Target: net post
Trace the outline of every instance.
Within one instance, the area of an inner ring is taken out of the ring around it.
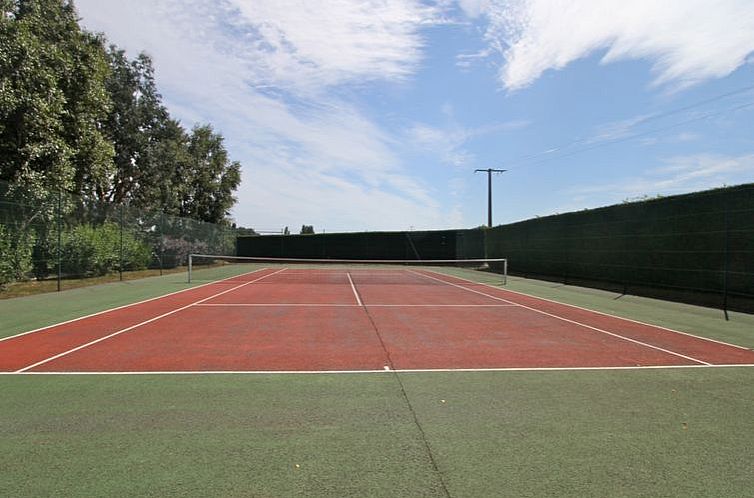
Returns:
[[[503,260],[503,285],[507,285],[508,264],[507,258]]]
[[[192,254],[189,254],[188,257],[188,282],[190,285],[192,278]]]

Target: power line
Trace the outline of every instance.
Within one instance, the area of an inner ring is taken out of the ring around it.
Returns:
[[[582,144],[588,145],[595,140],[593,137],[581,138],[550,148],[544,151],[522,156],[509,162],[516,169],[527,166],[536,165],[556,159],[569,156],[597,148],[622,142],[665,131],[693,122],[702,120],[722,114],[746,108],[754,105],[754,100],[746,103],[698,116],[664,127],[656,128],[646,132],[638,133],[609,140],[604,140],[586,147],[569,152],[565,150]],[[728,92],[685,106],[654,114],[641,119],[631,125],[632,128],[670,116],[678,114],[733,96],[745,93],[754,90],[754,84]],[[532,160],[549,156],[537,161]],[[556,153],[563,152],[561,155]]]
[[[510,162],[514,167],[510,169],[520,169],[524,167],[537,165],[554,160],[572,156],[584,152],[607,146],[632,140],[646,136],[666,131],[694,122],[703,120],[720,115],[754,106],[754,100],[743,104],[716,112],[709,113],[667,126],[628,136],[607,140],[582,148],[569,152],[531,162],[521,159]],[[581,139],[565,146],[552,149],[528,157],[532,158],[541,156],[555,152],[575,144],[588,141],[588,139]]]

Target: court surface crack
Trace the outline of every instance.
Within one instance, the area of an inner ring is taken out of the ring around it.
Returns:
[[[417,428],[429,459],[433,470],[437,475],[442,489],[446,497],[451,498],[451,495],[446,485],[443,475],[438,466],[425,432],[419,421],[417,414],[407,394],[405,387],[399,374],[396,369],[388,349],[383,339],[373,318],[369,312],[368,307],[361,298],[355,285],[353,289],[357,296],[362,308],[363,308],[384,352],[387,359],[388,365],[398,384],[403,398]]]

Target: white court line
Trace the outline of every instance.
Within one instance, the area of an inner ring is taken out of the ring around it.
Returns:
[[[201,307],[360,307],[364,306],[369,307],[426,307],[430,308],[435,307],[466,308],[480,308],[516,307],[519,305],[513,304],[365,304],[321,303],[202,303],[194,306]]]
[[[167,297],[181,293],[220,283],[241,276],[249,275],[267,269],[261,268],[250,272],[233,276],[220,280],[210,282],[162,295],[136,302],[107,309],[61,322],[56,323],[28,331],[0,338],[0,342],[14,338],[38,332],[51,328],[67,324],[88,318],[114,311],[145,303]]]
[[[358,306],[363,306],[362,302],[358,293],[356,289],[353,281],[351,277],[350,272],[346,272],[350,285],[357,302]]]
[[[679,357],[706,365],[712,365],[702,360],[650,344],[627,337],[579,322],[518,303],[513,303],[520,307],[554,318],[621,339],[630,342],[667,353]],[[412,272],[440,282],[468,291],[506,302],[512,303],[504,299],[451,282],[446,281],[426,274],[409,270]]]
[[[70,376],[103,375],[254,375],[328,375],[338,374],[435,373],[444,373],[525,372],[592,371],[635,370],[695,369],[722,368],[754,367],[754,364],[699,364],[697,365],[658,365],[624,366],[574,367],[524,367],[458,368],[418,369],[400,369],[392,370],[378,369],[356,370],[273,370],[218,370],[196,371],[80,371],[0,372],[0,376],[5,375],[51,375]]]
[[[356,304],[334,303],[203,303],[201,304],[196,304],[195,307],[361,307],[361,305]]]
[[[365,307],[438,307],[463,308],[492,308],[513,307],[517,307],[517,304],[366,304]]]
[[[336,267],[324,269],[325,268],[301,269],[293,269],[293,267],[287,267],[289,268],[287,272],[294,275],[307,275],[313,273],[320,273],[337,274],[343,271],[345,267],[340,268]],[[376,269],[380,275],[404,275],[406,271],[405,269],[388,270],[380,269]],[[353,273],[362,273],[371,274],[375,272],[375,268],[351,268],[346,271]]]
[[[285,270],[285,268],[279,270],[262,276],[256,279],[238,285],[197,301],[136,324],[84,344],[22,368],[15,372],[21,373],[69,354],[98,343],[141,326],[155,321],[178,312],[186,309],[195,305],[214,298],[235,290],[281,272]]]
[[[681,331],[662,326],[641,321],[591,309],[576,305],[562,302],[517,291],[506,289],[502,289],[489,284],[478,282],[458,276],[448,274],[436,273],[447,276],[471,283],[475,285],[479,285],[496,290],[515,294],[531,298],[545,301],[610,317],[642,325],[656,328],[675,333],[719,344],[749,351],[751,351],[751,348],[718,340]]]

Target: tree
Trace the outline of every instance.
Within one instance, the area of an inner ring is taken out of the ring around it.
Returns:
[[[0,17],[0,177],[39,195],[62,187],[88,195],[106,183],[113,170],[113,148],[100,130],[110,104],[104,83],[108,70],[101,38],[80,29],[74,7],[70,1],[56,0],[2,0]]]
[[[300,233],[301,234],[313,234],[315,233],[313,225],[302,225],[302,227]]]
[[[147,207],[150,201],[168,214],[176,216],[185,215],[184,203],[191,197],[191,185],[194,176],[191,156],[189,152],[189,137],[178,121],[169,118],[155,133],[155,140],[145,152],[148,157],[148,163],[153,167],[143,172],[142,183],[144,187],[151,186],[151,191],[146,188],[138,189],[134,194],[134,200],[137,205]]]
[[[215,133],[210,125],[194,126],[188,140],[188,164],[183,177],[185,181],[181,194],[179,215],[213,223],[227,223],[230,209],[237,199],[232,195],[240,183],[240,163],[229,160],[222,135]]]
[[[107,52],[110,71],[106,84],[112,103],[106,124],[107,134],[115,148],[115,173],[106,200],[118,203],[129,201],[138,208],[152,208],[157,200],[159,189],[163,179],[161,173],[170,167],[171,163],[159,163],[166,158],[150,149],[160,146],[162,141],[182,134],[173,132],[178,123],[170,122],[168,111],[163,105],[155,84],[152,60],[147,54],[141,53],[132,61],[127,58],[125,51],[111,44]]]
[[[233,223],[231,228],[235,229],[235,233],[238,235],[245,236],[251,236],[258,235],[258,234],[253,228],[249,228],[240,226],[236,226],[236,225],[237,224]]]
[[[124,51],[113,45],[105,49],[105,36],[92,34],[80,29],[72,0],[0,0],[0,178],[42,199],[62,188],[83,197],[82,208],[92,201],[106,201],[109,205],[126,203],[142,210],[161,210],[167,213],[214,223],[229,223],[228,213],[235,202],[233,194],[240,184],[240,163],[229,160],[222,135],[215,133],[210,125],[197,126],[189,133],[169,115],[157,90],[151,58],[143,52],[130,61]]]
[[[214,132],[210,125],[196,126],[189,135],[178,121],[171,119],[156,88],[151,58],[143,52],[130,62],[124,51],[111,44],[108,50],[111,72],[108,84],[113,104],[108,121],[108,131],[116,149],[115,161],[117,168],[109,198],[113,202],[129,201],[133,206],[143,209],[161,209],[167,213],[215,223],[226,222],[229,211],[235,202],[233,194],[240,182],[240,164],[229,160],[221,135]]]

